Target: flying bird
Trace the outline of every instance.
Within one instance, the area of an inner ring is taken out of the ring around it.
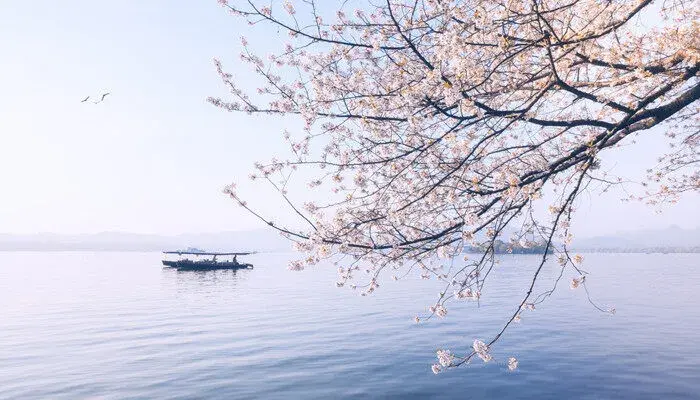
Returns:
[[[99,100],[93,101],[92,102],[93,104],[97,104],[103,102],[108,95],[110,95],[110,92],[107,92],[102,94]],[[82,101],[81,99],[81,103],[87,102],[89,98],[90,100],[90,96],[86,96]]]
[[[100,100],[93,102],[96,104],[101,102],[105,100],[104,99],[111,93],[109,92],[102,94],[101,98],[100,99]]]

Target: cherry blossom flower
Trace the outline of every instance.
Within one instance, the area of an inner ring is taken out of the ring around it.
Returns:
[[[447,367],[451,366],[454,360],[454,357],[449,350],[444,350],[440,349],[438,350],[437,351],[437,355],[439,363],[442,367]]]
[[[284,7],[288,14],[293,15],[296,13],[296,12],[293,5],[290,0],[286,0],[284,4]]]
[[[514,371],[518,366],[518,361],[516,358],[512,357],[510,357],[507,364],[509,371]]]
[[[475,339],[473,345],[474,353],[486,363],[492,360],[492,356],[489,353],[489,349],[487,345],[483,342],[477,339]]]
[[[572,278],[570,285],[570,287],[572,290],[578,288],[585,280],[585,276],[581,276],[580,278]]]

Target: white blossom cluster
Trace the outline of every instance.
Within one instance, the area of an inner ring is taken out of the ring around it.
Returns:
[[[531,2],[515,0],[394,0],[351,11],[340,5],[334,15],[323,14],[315,1],[237,2],[218,0],[221,5],[250,24],[272,27],[287,36],[284,48],[262,58],[254,45],[243,37],[241,58],[260,78],[260,87],[251,95],[216,59],[215,68],[230,93],[227,99],[210,97],[209,102],[228,111],[268,115],[297,115],[304,129],[283,131],[281,139],[289,145],[289,155],[257,163],[250,178],[271,184],[307,228],[296,230],[277,225],[245,202],[232,184],[224,190],[233,200],[294,241],[302,256],[288,266],[297,271],[329,259],[339,264],[337,286],[356,288],[365,297],[378,290],[384,276],[399,280],[413,275],[445,284],[425,316],[416,316],[416,321],[447,317],[450,301],[471,300],[476,307],[488,297],[483,284],[498,266],[497,253],[536,251],[542,256],[533,266],[532,285],[503,328],[521,320],[522,311],[535,309],[556,287],[537,294],[533,289],[544,265],[551,255],[563,271],[570,268],[578,275],[569,282],[572,289],[586,285],[581,256],[569,256],[570,226],[576,198],[594,184],[606,187],[620,183],[601,166],[600,153],[632,141],[634,136],[662,131],[675,147],[649,174],[646,192],[638,197],[653,203],[675,200],[680,193],[700,190],[698,166],[698,112],[700,56],[700,8],[694,0],[653,1],[549,0]],[[474,341],[474,354],[485,361],[491,361],[490,346]],[[443,352],[433,372],[458,365]],[[317,200],[295,202],[292,193],[299,187]],[[292,180],[302,168],[304,182]],[[510,359],[508,369],[516,369],[518,360]],[[553,193],[544,205],[543,193]],[[549,209],[547,217],[536,211]]]

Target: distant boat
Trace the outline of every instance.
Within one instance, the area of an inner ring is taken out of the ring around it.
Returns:
[[[194,248],[189,248],[186,250],[164,251],[165,258],[161,263],[166,267],[176,268],[179,270],[206,270],[229,269],[252,269],[254,265],[247,263],[240,263],[237,258],[239,256],[254,254],[254,252],[208,252]],[[175,255],[174,259],[170,259]]]

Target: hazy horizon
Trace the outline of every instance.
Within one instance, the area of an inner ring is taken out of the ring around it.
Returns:
[[[259,232],[269,232],[277,234],[279,232],[267,226],[254,227],[243,229],[227,229],[207,231],[188,231],[163,233],[149,232],[137,232],[125,230],[100,230],[81,232],[64,232],[46,231],[28,232],[20,233],[4,231],[0,231],[0,235],[5,236],[22,236],[45,235],[76,236],[87,236],[105,234],[117,234],[147,236],[172,237],[187,235],[206,235],[230,233]],[[578,235],[580,237],[590,238],[601,236],[612,236],[619,235],[662,231],[677,228],[686,231],[691,231],[700,230],[700,226],[688,227],[684,227],[677,224],[669,224],[667,226],[655,228],[621,229],[600,234],[588,235],[584,236]]]

